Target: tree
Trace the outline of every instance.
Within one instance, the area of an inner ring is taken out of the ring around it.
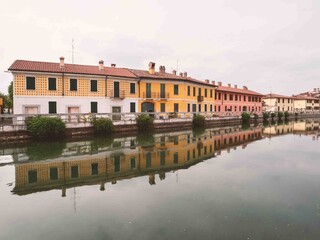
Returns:
[[[8,97],[7,102],[8,100],[7,105],[8,103],[7,107],[10,112],[11,112],[11,111],[13,108],[13,81],[11,81],[9,86],[8,87],[8,94],[7,99]]]

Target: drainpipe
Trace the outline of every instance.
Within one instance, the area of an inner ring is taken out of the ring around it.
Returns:
[[[108,76],[106,76],[105,81],[105,97],[107,97],[107,84]]]
[[[62,73],[62,96],[64,96],[64,73]]]

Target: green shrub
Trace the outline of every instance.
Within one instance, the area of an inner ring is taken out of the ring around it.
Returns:
[[[112,120],[108,118],[104,118],[102,117],[100,118],[94,118],[92,121],[93,126],[94,130],[94,133],[99,134],[111,134],[113,132],[114,126]]]
[[[148,115],[144,114],[139,115],[136,119],[137,126],[139,130],[140,131],[147,131],[153,129],[154,123],[154,119]]]
[[[288,111],[285,111],[284,114],[285,120],[288,120],[288,118],[290,115]]]
[[[283,112],[278,112],[277,114],[278,120],[281,120],[284,115]]]
[[[274,119],[276,116],[276,115],[273,111],[271,114],[271,120],[274,121]]]
[[[205,117],[199,114],[195,114],[193,117],[193,122],[192,120],[193,126],[194,127],[204,127],[205,125]]]
[[[245,112],[244,111],[241,115],[242,121],[244,123],[249,123],[250,121],[250,117],[251,117],[249,113]]]
[[[263,120],[266,121],[267,121],[270,116],[268,112],[264,112],[263,115]]]
[[[43,138],[58,137],[64,135],[66,127],[65,123],[59,118],[54,117],[38,116],[34,116],[36,117],[31,117],[26,120],[26,123],[27,129],[33,137],[38,138]]]

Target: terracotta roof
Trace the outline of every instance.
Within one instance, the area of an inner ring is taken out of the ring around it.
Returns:
[[[309,96],[299,95],[294,95],[292,96],[296,99],[305,100],[309,99],[310,100],[319,100],[319,98]]]
[[[238,88],[223,86],[218,86],[218,89],[217,87],[216,92],[222,91],[225,92],[230,92],[246,94],[254,95],[258,95],[263,96],[263,94],[249,90],[248,89]]]
[[[293,99],[295,98],[291,96],[287,96],[276,94],[267,94],[262,98],[284,98],[289,99]]]
[[[136,76],[140,78],[156,79],[167,80],[171,80],[186,81],[209,86],[213,87],[217,86],[210,83],[206,83],[206,82],[189,77],[182,77],[182,76],[169,73],[154,72],[156,73],[154,74],[150,74],[149,71],[143,70],[131,69],[127,69],[130,71]]]
[[[106,67],[105,66],[103,70],[99,70],[99,65],[94,66],[92,65],[65,64],[63,68],[60,68],[60,63],[44,62],[35,61],[21,60],[16,60],[9,68],[8,70],[13,71],[23,71],[38,72],[61,73],[80,74],[95,75],[110,76],[125,77],[132,78],[136,78],[136,76],[125,68]]]

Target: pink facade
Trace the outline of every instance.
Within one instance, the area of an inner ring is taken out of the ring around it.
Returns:
[[[222,86],[221,82],[218,82],[218,86],[215,91],[215,112],[219,115],[241,115],[242,112],[247,112],[251,113],[262,114],[262,94],[250,90],[249,91],[247,87],[239,88],[235,84],[233,87],[229,84],[226,86]]]

